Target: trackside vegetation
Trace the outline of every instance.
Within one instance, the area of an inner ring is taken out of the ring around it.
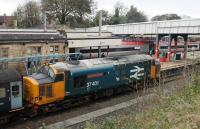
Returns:
[[[118,116],[112,119],[103,121],[104,122],[100,124],[88,123],[86,124],[85,129],[199,129],[200,127],[200,75],[195,70],[195,74],[188,74],[184,81],[185,81],[185,85],[182,89],[177,91],[171,95],[167,96],[159,94],[161,93],[156,93],[159,97],[157,102],[157,106],[153,108],[145,109],[141,112],[133,113],[128,114],[130,115],[126,115]]]

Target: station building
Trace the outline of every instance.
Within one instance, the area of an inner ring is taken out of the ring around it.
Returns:
[[[74,30],[69,31],[65,31],[47,30],[48,31],[34,29],[30,30],[24,29],[0,29],[0,58],[10,58],[30,56],[43,55],[58,54],[81,53],[85,56],[82,58],[98,58],[98,57],[118,55],[140,53],[144,48],[140,50],[136,49],[138,45],[132,44],[122,41],[122,38],[113,36],[111,32],[102,32],[100,36],[98,32],[86,32],[72,31]],[[0,69],[7,68],[15,68],[20,69],[19,71],[24,68],[24,64],[14,63],[0,63]],[[23,66],[22,68],[18,66]]]
[[[6,29],[2,29],[1,31],[0,29],[0,58],[12,58],[17,57],[32,56],[39,55],[58,54],[68,53],[68,48],[66,44],[66,40],[65,36],[62,35],[56,31],[52,30],[53,31],[48,31],[44,32],[43,30],[24,30],[14,29],[10,30]],[[0,64],[0,68],[6,68],[9,66],[5,63],[1,63],[3,64]]]

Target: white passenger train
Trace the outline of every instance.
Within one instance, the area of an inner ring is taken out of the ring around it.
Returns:
[[[189,42],[187,46],[187,50],[190,51],[200,51],[200,42]],[[162,51],[168,51],[168,43],[163,43],[159,46],[159,50]],[[177,52],[181,52],[184,51],[184,46],[185,48],[184,43],[178,43],[177,48]],[[175,50],[175,46],[176,45],[172,44],[171,49],[171,51],[174,51]]]

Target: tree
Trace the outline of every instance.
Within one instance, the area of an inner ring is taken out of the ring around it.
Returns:
[[[91,13],[92,12],[92,8],[93,2],[92,0],[42,0],[42,3],[43,11],[48,11],[50,16],[58,20],[60,24],[66,24],[68,23],[73,24],[75,19],[76,22],[83,22],[84,18],[84,16]]]
[[[15,12],[14,11],[14,15],[16,18],[18,23],[18,27],[20,28],[33,27],[33,26],[40,25],[41,23],[41,12],[40,7],[37,2],[33,1],[29,1],[29,2],[22,6],[18,6]]]
[[[118,14],[119,16],[123,16],[126,15],[127,12],[127,7],[125,7],[123,3],[120,2],[117,2],[114,7],[116,12],[116,11],[117,8]],[[115,12],[115,13],[117,13]]]
[[[117,4],[116,2],[115,9],[115,13],[112,17],[111,20],[111,24],[121,24],[126,23],[127,17],[126,19],[125,13],[126,15],[126,9],[123,4],[118,2]]]
[[[98,26],[99,24],[99,17],[100,11],[102,11],[102,24],[105,25],[109,25],[111,22],[111,16],[108,11],[105,10],[100,10],[99,12],[98,10],[94,18],[93,23],[94,21],[94,26]]]
[[[170,20],[174,20],[181,19],[181,17],[176,14],[162,14],[164,15],[159,15],[155,16],[150,20],[153,21],[157,21]]]
[[[148,21],[147,18],[147,16],[143,13],[137,10],[139,9],[135,8],[137,7],[131,6],[129,11],[128,11],[126,15],[127,19],[127,22],[130,23],[140,22],[144,22]]]

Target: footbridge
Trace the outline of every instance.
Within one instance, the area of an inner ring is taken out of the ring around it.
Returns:
[[[156,55],[155,56],[158,60],[159,56],[159,43],[162,38],[168,36],[168,47],[167,60],[170,61],[171,53],[171,47],[172,41],[174,41],[175,47],[175,49],[173,53],[176,54],[178,38],[179,36],[183,37],[185,43],[184,48],[184,58],[186,59],[187,52],[188,36],[191,35],[200,35],[200,19],[188,19],[186,20],[178,20],[158,21],[149,22],[135,23],[122,24],[112,25],[108,25],[102,26],[102,31],[105,31],[112,32],[112,34],[117,36],[118,35],[154,35],[157,37],[155,42],[156,42],[155,47],[155,51]],[[92,32],[97,32],[99,29],[99,27],[91,27],[93,28],[88,28],[83,30],[83,31]],[[80,28],[79,32],[81,30]]]
[[[121,24],[113,25],[108,25],[102,26],[102,31],[105,31],[112,32],[113,35],[148,35],[167,34],[192,34],[190,35],[196,34],[200,34],[200,19],[190,19],[186,20],[177,20],[159,21],[148,22],[136,23]],[[83,31],[92,32],[97,32],[99,29],[99,27],[93,27],[91,28],[83,29]]]

